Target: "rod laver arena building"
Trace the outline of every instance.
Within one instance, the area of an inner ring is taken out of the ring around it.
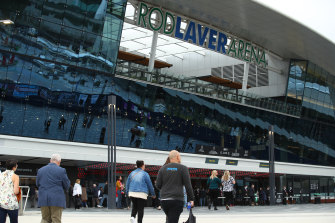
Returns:
[[[163,165],[170,150],[177,149],[182,153],[182,162],[189,167],[193,185],[201,186],[212,169],[231,170],[237,181],[237,186],[254,183],[257,188],[268,185],[269,126],[273,126],[274,132],[276,187],[279,191],[283,186],[292,187],[300,202],[313,202],[316,194],[320,194],[323,202],[335,202],[335,158],[335,44],[300,24],[253,1],[208,1],[148,0],[142,1],[128,0],[27,0],[1,0],[0,8],[0,162],[14,157],[19,160],[21,185],[33,184],[37,169],[46,164],[53,153],[59,153],[72,181],[78,177],[88,184],[104,182],[106,178],[107,144],[107,96],[116,95],[116,121],[117,173],[126,177],[137,159],[143,159],[151,176],[155,179],[158,169]]]

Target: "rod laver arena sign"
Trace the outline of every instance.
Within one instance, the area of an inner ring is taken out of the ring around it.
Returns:
[[[184,41],[230,56],[263,67],[267,67],[264,49],[261,48],[249,42],[230,35],[223,32],[199,23],[189,20],[185,21],[182,17],[175,15],[170,12],[157,7],[151,6],[140,1],[137,11],[136,18],[136,25],[164,34],[165,34]]]

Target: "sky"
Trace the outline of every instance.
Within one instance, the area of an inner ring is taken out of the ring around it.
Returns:
[[[254,0],[254,1],[266,6],[302,24],[315,31],[329,40],[335,43],[335,0]]]

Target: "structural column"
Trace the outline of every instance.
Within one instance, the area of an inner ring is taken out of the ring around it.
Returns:
[[[245,92],[247,91],[248,75],[249,71],[249,64],[245,62],[244,65],[244,73],[242,83],[242,91]],[[242,97],[242,102],[244,105],[245,101],[245,97]]]
[[[158,32],[154,30],[153,35],[151,47],[150,56],[149,62],[148,71],[151,72],[154,70],[154,65],[156,52],[158,36]]]

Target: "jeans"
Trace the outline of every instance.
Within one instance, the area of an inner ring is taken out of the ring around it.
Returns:
[[[136,214],[138,214],[137,221],[138,223],[142,223],[142,221],[144,213],[144,209],[146,202],[146,200],[139,198],[131,197],[131,201],[133,202],[132,212],[131,213],[131,217],[136,217]]]
[[[201,197],[203,198],[200,198],[200,206],[205,206],[205,197]]]
[[[183,205],[184,201],[178,200],[162,200],[161,202],[163,211],[164,211],[168,219],[168,223],[178,223],[180,215],[183,211]]]
[[[7,214],[9,216],[10,222],[11,223],[18,223],[18,209],[16,210],[9,210],[1,208],[0,209],[0,221],[1,223],[5,223],[6,221]]]
[[[118,190],[117,193],[118,197],[117,202],[117,208],[122,208],[122,197],[121,190]]]
[[[100,202],[100,206],[103,206],[103,203],[106,198],[107,200],[108,201],[107,197],[108,199],[108,194],[103,194],[103,196]],[[107,205],[108,207],[108,204]]]

